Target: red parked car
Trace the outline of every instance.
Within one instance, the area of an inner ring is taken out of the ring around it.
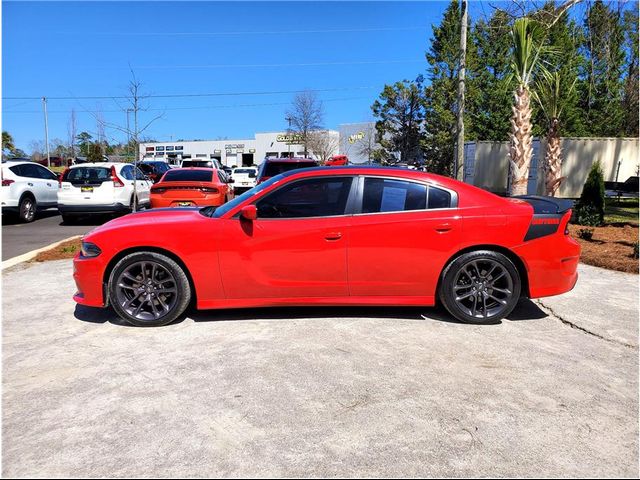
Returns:
[[[276,176],[220,207],[147,211],[128,215],[99,226],[83,238],[81,251],[74,260],[74,276],[78,290],[73,299],[79,303],[100,308],[110,305],[124,319],[134,325],[164,325],[180,317],[193,298],[198,309],[213,309],[294,305],[399,305],[432,306],[439,300],[455,318],[465,322],[493,323],[510,314],[521,296],[533,298],[560,294],[571,290],[576,282],[580,246],[567,234],[572,202],[546,197],[503,198],[449,178],[405,169],[351,166],[295,170]]]
[[[152,208],[196,206],[221,206],[233,196],[226,174],[222,171],[210,168],[179,168],[168,170],[156,184],[151,187],[150,198]]]

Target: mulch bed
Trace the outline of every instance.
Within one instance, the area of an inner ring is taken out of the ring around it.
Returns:
[[[49,250],[38,253],[36,257],[32,261],[40,262],[73,258],[80,250],[81,246],[81,239],[77,238],[63,243]]]
[[[639,274],[639,260],[633,258],[633,247],[639,237],[639,230],[637,225],[623,224],[608,225],[600,227],[588,227],[569,224],[569,232],[580,244],[582,248],[580,262],[587,264],[608,269]],[[593,229],[593,236],[591,240],[580,239],[577,232],[582,229]]]

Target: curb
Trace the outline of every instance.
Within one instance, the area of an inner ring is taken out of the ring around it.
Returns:
[[[76,235],[59,241],[38,249],[31,251],[21,255],[14,257],[2,262],[1,271],[16,265],[30,260],[36,257],[40,253],[52,249],[65,242],[73,240],[82,237],[82,235]]]

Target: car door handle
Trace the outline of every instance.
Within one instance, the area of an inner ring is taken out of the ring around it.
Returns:
[[[338,232],[331,232],[325,235],[325,239],[328,241],[335,241],[341,239],[342,235],[342,233]]]
[[[450,223],[446,222],[445,223],[441,223],[435,226],[435,230],[439,233],[444,233],[449,231],[452,229],[452,225]]]
[[[28,186],[31,186],[32,188],[33,184],[34,183],[29,182],[28,181]]]
[[[47,186],[51,186],[51,183],[47,182]]]

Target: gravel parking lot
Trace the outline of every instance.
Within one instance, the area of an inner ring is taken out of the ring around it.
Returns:
[[[243,311],[193,312],[184,321],[164,328],[142,329],[119,325],[113,312],[74,306],[70,298],[74,290],[69,260],[15,267],[3,273],[3,409],[2,456],[4,477],[264,476],[419,476],[638,477],[638,276],[626,274],[621,278],[593,267],[581,266],[578,289],[544,304],[556,313],[531,301],[522,302],[510,319],[489,327],[455,323],[438,310],[407,308],[259,309]],[[585,294],[591,287],[616,297],[609,302]]]

